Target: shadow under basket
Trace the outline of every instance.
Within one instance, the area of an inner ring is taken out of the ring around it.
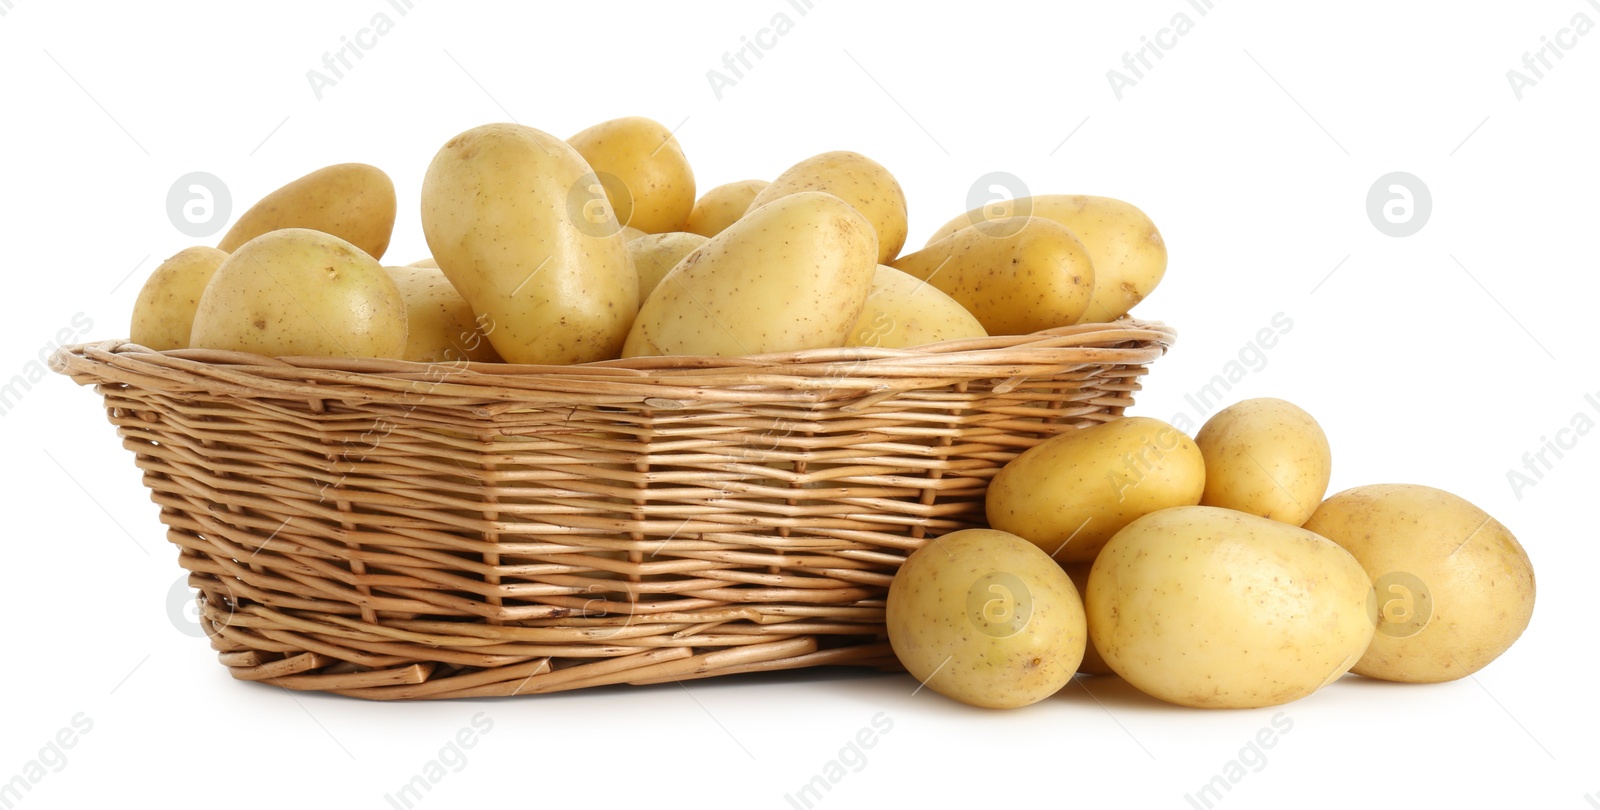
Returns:
[[[1029,334],[948,342],[910,350],[832,349],[739,358],[637,358],[568,367],[259,356],[207,350],[153,351],[122,340],[60,349],[51,367],[102,394],[108,416],[141,470],[200,602],[202,625],[234,678],[373,699],[422,699],[542,693],[616,683],[641,684],[818,665],[897,667],[883,627],[886,590],[903,558],[934,536],[983,524],[985,485],[1008,460],[1052,435],[1121,417],[1150,364],[1171,346],[1176,334],[1164,324],[1127,319]]]

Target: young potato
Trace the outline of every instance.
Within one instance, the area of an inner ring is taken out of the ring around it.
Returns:
[[[672,232],[660,234],[650,234],[628,242],[627,247],[632,259],[638,276],[639,300],[644,301],[671,269],[692,251],[707,243],[707,238],[696,234],[684,232]]]
[[[576,151],[561,140],[534,129],[516,124],[492,124],[474,128],[451,139],[437,154],[426,172],[422,189],[422,224],[428,245],[444,274],[472,307],[496,352],[509,363],[568,364],[616,358],[638,308],[638,279],[621,234],[599,190],[591,188],[590,168]],[[597,210],[604,218],[597,223],[584,218]]]
[[[407,311],[408,337],[403,359],[420,362],[470,361],[475,362],[499,362],[499,357],[477,323],[473,310],[437,268],[407,266],[385,268],[396,283]]]
[[[721,232],[744,214],[757,194],[769,185],[767,181],[751,179],[719,185],[706,192],[695,204],[689,215],[684,227],[685,231],[710,238]]]
[[[1146,417],[1124,417],[1050,438],[1017,456],[992,479],[986,494],[986,512],[990,526],[1025,537],[1060,562],[1091,562],[1112,536],[1140,516],[1166,508],[1198,504],[1204,488],[1204,460],[1192,440],[1170,424]]]
[[[1086,248],[1095,270],[1093,299],[1079,323],[1109,322],[1121,317],[1152,292],[1164,276],[1167,263],[1167,250],[1161,235],[1148,217],[1133,205],[1111,198],[1081,195],[1043,195],[1004,201],[960,215],[943,226],[929,239],[929,246],[961,229],[988,219],[1027,215],[1055,220],[1073,232]]]
[[[944,341],[988,336],[983,327],[975,317],[954,300],[933,286],[886,265],[878,265],[863,312],[849,331],[845,345],[890,348],[906,348]]]
[[[834,151],[807,158],[786,170],[757,194],[750,204],[749,211],[788,195],[809,191],[823,191],[838,197],[855,208],[871,223],[877,238],[878,249],[877,264],[887,264],[899,254],[907,235],[907,207],[903,190],[887,169],[863,155],[846,151]]]
[[[1361,656],[1374,634],[1367,607],[1372,585],[1356,560],[1336,544],[1312,532],[1267,519],[1215,507],[1193,506],[1162,510],[1137,519],[1108,542],[1091,569],[1085,601],[1090,636],[1107,664],[1134,687],[1161,700],[1199,708],[1249,708],[1280,705],[1306,696],[1343,675]]]
[[[1115,672],[1107,665],[1095,646],[1091,637],[1085,647],[1083,657],[1077,672],[1088,675],[1111,675]],[[1086,597],[1088,590],[1088,581],[1093,563],[1063,563],[1062,567],[1068,575],[1080,595]]]
[[[411,263],[405,266],[417,268],[425,268],[438,269],[438,262],[431,257],[429,257]]]
[[[838,197],[819,192],[804,192],[787,196],[750,213],[681,261],[661,282],[645,302],[628,335],[622,356],[661,355],[738,356],[840,346],[864,307],[876,267],[877,246],[870,222]]]
[[[210,247],[192,247],[179,252],[162,263],[145,282],[134,305],[130,333],[131,342],[159,351],[188,348],[196,308],[206,285],[229,254]]]
[[[886,624],[892,650],[911,675],[935,692],[971,705],[992,708],[1013,708],[1033,704],[1059,691],[1076,673],[1086,644],[1086,623],[1080,596],[1063,570],[1031,544],[1013,535],[989,529],[971,529],[952,532],[930,541],[907,558],[890,584],[886,607]]]
[[[1391,681],[1430,683],[1454,680],[1477,672],[1510,648],[1530,622],[1537,590],[1531,562],[1522,546],[1505,526],[1463,498],[1434,488],[1400,483],[1356,487],[1328,498],[1309,519],[1305,526],[1341,545],[1359,561],[1376,586],[1377,634],[1353,671],[1361,675]]]
[[[355,246],[335,236],[309,229],[283,229],[260,236],[243,245],[223,262],[203,292],[196,310],[190,342],[193,348],[233,350],[269,356],[308,356],[400,359],[405,353],[408,332],[405,306],[396,283],[376,260]]]
[[[624,226],[621,230],[624,243],[630,243],[646,236],[651,235],[637,228]]]
[[[1070,230],[1053,220],[1037,217],[991,220],[963,229],[917,252],[896,259],[891,265],[936,287],[968,309],[990,334],[1023,334],[1076,323],[1088,307],[1096,273],[1086,248]]]
[[[1201,504],[1234,509],[1301,527],[1326,494],[1331,476],[1331,449],[1323,429],[1309,413],[1282,399],[1260,398],[1238,402],[1212,416],[1194,438],[1206,462],[1205,489]]]
[[[568,142],[596,172],[620,224],[637,228],[648,234],[681,231],[695,203],[695,181],[691,167],[671,131],[652,119],[635,116],[605,121],[573,135]]]
[[[217,246],[230,254],[255,237],[276,230],[292,228],[308,228],[333,235],[349,242],[376,259],[382,258],[390,242],[396,217],[396,198],[393,183],[382,170],[366,164],[349,163],[325,167],[300,178],[272,192],[243,214]]]

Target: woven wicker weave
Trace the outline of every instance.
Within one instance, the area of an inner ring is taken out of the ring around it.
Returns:
[[[1008,459],[1051,435],[1121,416],[1150,363],[1170,347],[1175,333],[1159,323],[1126,320],[903,350],[839,349],[745,358],[645,358],[561,367],[292,358],[197,350],[156,352],[118,340],[58,351],[51,364],[80,384],[95,384],[125,446],[132,451],[201,601],[203,624],[233,677],[368,698],[438,698],[540,693],[613,683],[647,683],[825,664],[895,665],[882,627],[885,590],[903,557],[934,535],[982,524],[985,484]]]

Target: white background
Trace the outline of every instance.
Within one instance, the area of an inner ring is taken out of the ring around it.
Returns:
[[[1180,328],[1178,347],[1156,365],[1136,412],[1165,419],[1206,416],[1186,401],[1281,311],[1294,327],[1227,396],[1292,399],[1319,417],[1335,446],[1334,490],[1375,482],[1429,483],[1474,500],[1517,533],[1537,566],[1539,607],[1521,643],[1472,679],[1422,688],[1350,678],[1279,710],[1210,712],[1165,706],[1102,677],[1022,711],[978,711],[916,688],[909,676],[820,672],[488,701],[377,704],[234,682],[169,597],[181,573],[128,452],[121,450],[94,394],[49,374],[0,416],[7,470],[0,606],[7,634],[0,674],[0,782],[18,773],[80,711],[94,726],[18,807],[87,807],[134,801],[156,784],[163,803],[380,807],[480,711],[494,726],[422,806],[550,806],[565,801],[779,808],[880,711],[894,725],[818,806],[1182,806],[1281,711],[1293,726],[1218,807],[1465,806],[1589,807],[1584,795],[1600,793],[1600,712],[1594,692],[1597,542],[1590,519],[1600,467],[1600,435],[1580,436],[1536,485],[1514,492],[1506,474],[1581,413],[1600,423],[1595,348],[1596,96],[1600,33],[1586,35],[1518,100],[1505,74],[1580,13],[1600,23],[1600,9],[1581,0],[1508,3],[1485,15],[1460,4],[1286,4],[1221,0],[1203,17],[1183,0],[1133,4],[881,4],[820,0],[803,17],[784,1],[477,5],[421,0],[402,18],[383,0],[259,3],[93,3],[0,0],[0,222],[8,288],[0,380],[23,374],[78,312],[94,322],[79,340],[124,337],[137,287],[161,259],[193,243],[167,220],[165,194],[179,175],[207,170],[229,184],[236,216],[262,194],[319,166],[352,160],[378,164],[396,180],[401,208],[390,263],[426,256],[417,216],[419,178],[435,150],[455,132],[508,117],[564,137],[603,119],[640,113],[675,128],[703,188],[746,177],[770,178],[798,159],[833,148],[860,151],[889,166],[909,194],[912,247],[965,206],[974,179],[998,169],[1023,177],[1034,192],[1102,193],[1135,202],[1154,218],[1171,248],[1167,282],[1137,313]],[[1432,191],[1432,216],[1416,236],[1386,237],[1368,220],[1365,198],[1375,178],[1397,169],[1419,176]],[[318,100],[305,76],[380,11],[394,16],[394,29]],[[1195,26],[1119,101],[1105,74],[1183,10]],[[795,24],[719,101],[705,75],[781,11]]]

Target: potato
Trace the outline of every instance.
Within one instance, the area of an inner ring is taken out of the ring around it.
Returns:
[[[297,228],[274,231],[247,242],[222,263],[200,297],[189,344],[196,348],[232,350],[271,356],[308,356],[400,359],[405,353],[407,338],[406,308],[396,283],[373,257],[343,239],[315,230]]]
[[[1161,235],[1144,212],[1125,202],[1111,198],[1081,195],[1044,195],[1003,201],[964,214],[943,225],[929,240],[929,246],[963,228],[985,220],[1020,215],[1049,218],[1063,224],[1077,236],[1087,250],[1095,270],[1093,300],[1081,318],[1080,323],[1110,322],[1125,314],[1154,290],[1164,275],[1167,263],[1167,250]]]
[[[1278,705],[1302,698],[1343,675],[1362,655],[1375,631],[1367,610],[1372,585],[1358,562],[1338,545],[1314,533],[1276,521],[1214,507],[1194,506],[1166,509],[1135,520],[1108,542],[1090,571],[1085,607],[1092,640],[1108,665],[1133,686],[1154,697],[1182,705],[1206,708],[1248,708]]]
[[[158,266],[142,287],[134,305],[129,339],[135,343],[157,351],[188,348],[194,315],[202,292],[219,267],[230,254],[210,247],[192,247],[179,252]]]
[[[750,213],[681,261],[661,282],[643,305],[627,337],[622,356],[661,355],[738,356],[841,346],[864,307],[876,267],[877,248],[871,224],[852,207],[829,193],[803,192],[781,198]]]
[[[1420,683],[1443,682],[1474,674],[1499,656],[1518,639],[1531,620],[1536,589],[1531,562],[1522,546],[1506,527],[1473,504],[1448,492],[1419,485],[1383,484],[1352,488],[1326,499],[1305,526],[1346,548],[1363,566],[1376,587],[1377,634],[1354,670],[1358,674],[1385,680]]]
[[[959,231],[915,253],[897,258],[891,265],[938,288],[970,311],[990,334],[1023,334],[1076,323],[1088,307],[1096,273],[1086,249],[1072,232],[1055,221],[1037,217],[991,220]]]
[[[1091,637],[1085,647],[1083,658],[1078,668],[1079,673],[1090,675],[1110,675],[1114,674],[1094,645]],[[1068,575],[1081,597],[1087,594],[1088,582],[1093,563],[1066,563],[1061,566]]]
[[[1086,624],[1080,596],[1063,570],[1031,544],[1013,535],[989,529],[960,530],[929,541],[907,558],[890,584],[886,606],[887,633],[895,655],[911,675],[935,692],[972,705],[993,708],[1012,708],[1033,704],[1059,691],[1076,673],[1085,648]]]
[[[1061,562],[1091,562],[1111,537],[1138,517],[1164,508],[1198,504],[1204,487],[1204,460],[1191,438],[1167,423],[1144,417],[1124,417],[1050,438],[1014,458],[991,480],[985,500],[989,526],[1024,537]]]
[[[430,250],[447,278],[472,307],[496,352],[509,363],[566,364],[616,358],[638,308],[638,280],[620,231],[592,183],[585,160],[566,143],[538,130],[515,124],[492,124],[474,128],[451,139],[437,154],[426,172],[422,189],[422,225]],[[578,221],[596,210],[603,214],[600,222]]]
[[[683,232],[646,235],[628,242],[627,246],[638,276],[639,300],[644,301],[671,269],[690,253],[707,242],[707,238],[696,234]]]
[[[671,131],[652,119],[634,116],[605,121],[573,135],[568,141],[596,173],[621,225],[635,227],[646,233],[682,231],[695,202],[695,183],[692,169]]]
[[[756,195],[768,185],[768,181],[751,179],[724,184],[710,189],[695,203],[684,226],[685,231],[708,237],[715,236],[743,215],[749,208]]]
[[[366,164],[349,163],[325,167],[302,177],[269,194],[242,215],[217,246],[230,254],[255,237],[279,229],[306,228],[330,234],[351,243],[375,259],[381,259],[388,248],[394,227],[397,203],[393,183],[382,170]]]
[[[886,265],[878,265],[863,312],[849,331],[845,345],[890,348],[906,348],[944,341],[988,336],[979,321],[958,303],[935,287]]]
[[[623,227],[621,231],[623,238],[625,244],[650,235],[640,229],[632,227]]]
[[[1242,401],[1220,411],[1206,422],[1194,439],[1206,463],[1205,490],[1200,503],[1246,512],[1297,526],[1303,525],[1325,496],[1331,476],[1331,450],[1325,433],[1309,413],[1282,399],[1260,398]]]
[[[748,212],[788,195],[809,191],[823,191],[838,197],[858,210],[872,225],[878,241],[877,264],[888,264],[903,247],[908,231],[906,199],[898,182],[883,166],[860,154],[846,151],[836,151],[813,156],[790,167],[757,194],[750,204]]]
[[[499,357],[477,323],[473,310],[438,269],[421,267],[387,267],[387,271],[396,283],[407,311],[408,339],[403,359],[420,362],[499,362]]]
[[[438,269],[437,261],[430,257],[410,263],[407,267]]]

